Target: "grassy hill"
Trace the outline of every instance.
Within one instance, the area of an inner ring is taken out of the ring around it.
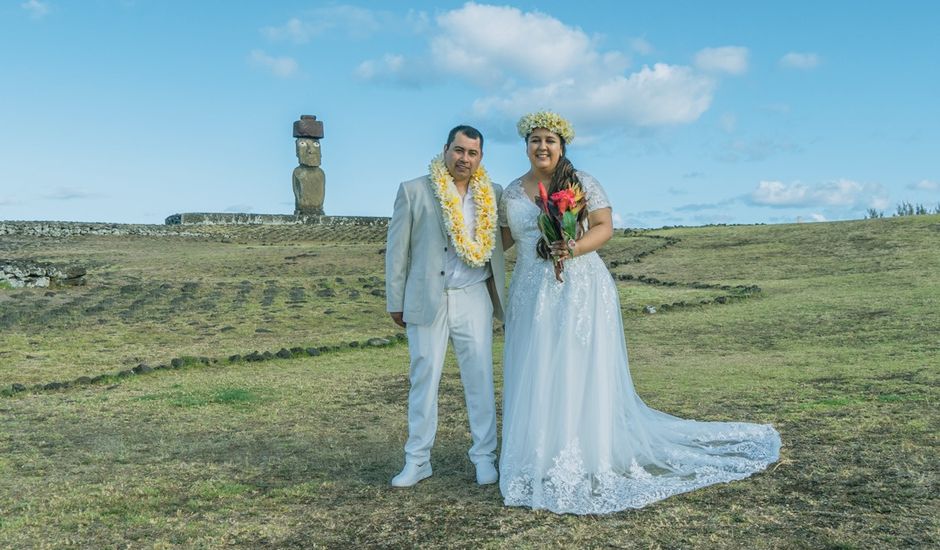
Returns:
[[[684,228],[618,234],[602,252],[620,288],[632,372],[639,393],[652,407],[692,419],[773,422],[785,441],[780,463],[756,477],[671,498],[645,509],[598,517],[576,517],[504,508],[497,488],[474,485],[462,388],[451,356],[442,381],[440,426],[433,456],[436,475],[410,490],[392,490],[387,480],[400,469],[406,428],[407,349],[384,311],[384,231],[377,229],[332,230],[314,227],[204,227],[188,235],[49,237],[0,236],[0,257],[82,265],[89,271],[85,287],[0,290],[0,547],[81,546],[311,547],[351,545],[501,547],[556,545],[639,547],[925,547],[940,543],[938,516],[940,339],[940,215],[797,225]],[[499,392],[501,338],[496,339]]]

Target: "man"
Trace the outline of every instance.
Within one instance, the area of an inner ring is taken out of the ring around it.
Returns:
[[[387,310],[395,323],[407,329],[410,358],[410,383],[408,421],[409,436],[405,446],[405,467],[390,483],[397,487],[409,487],[431,475],[430,452],[436,434],[438,390],[448,339],[454,346],[464,388],[473,443],[468,455],[475,466],[478,484],[496,483],[498,475],[495,465],[496,425],[492,360],[492,316],[502,319],[505,287],[505,268],[495,209],[502,189],[491,183],[482,167],[483,135],[471,126],[456,126],[449,134],[441,156],[431,161],[431,174],[400,184],[388,233],[386,257]]]

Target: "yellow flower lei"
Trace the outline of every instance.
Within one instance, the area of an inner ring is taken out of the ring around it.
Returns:
[[[480,166],[471,177],[469,189],[476,207],[476,223],[474,239],[469,239],[459,196],[453,183],[453,178],[447,169],[442,156],[438,155],[430,162],[430,177],[434,186],[435,193],[443,210],[445,227],[451,237],[458,255],[464,262],[473,267],[483,267],[490,258],[495,244],[494,236],[497,220],[495,194],[490,179],[484,168]]]

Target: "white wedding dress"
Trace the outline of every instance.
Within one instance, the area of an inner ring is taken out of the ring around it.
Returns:
[[[539,210],[516,179],[503,193],[500,204],[500,223],[510,227],[518,254],[510,285],[505,331],[502,445],[500,460],[500,489],[506,505],[546,509],[557,513],[600,514],[641,507],[662,499],[708,485],[745,478],[764,469],[779,458],[780,436],[771,426],[736,422],[703,422],[681,419],[650,408],[636,394],[629,371],[618,292],[602,259],[594,252],[566,261],[562,283],[557,283],[551,262],[536,256],[535,245],[540,236],[536,223]],[[594,177],[578,172],[588,199],[588,211],[610,206],[606,195]]]

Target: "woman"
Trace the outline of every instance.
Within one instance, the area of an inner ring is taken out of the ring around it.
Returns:
[[[523,116],[517,127],[525,140],[531,169],[504,189],[499,210],[505,248],[516,244],[517,259],[509,291],[504,358],[504,405],[499,487],[507,505],[549,509],[557,513],[596,514],[641,507],[666,497],[716,483],[745,478],[779,459],[780,435],[769,425],[683,420],[647,407],[636,394],[629,371],[618,294],[614,282],[596,251],[612,236],[611,207],[599,183],[586,172],[576,171],[565,155],[567,145],[575,135],[569,123],[555,113],[543,112]],[[537,245],[541,237],[536,221],[540,211],[535,201],[539,182],[549,183],[549,195],[568,186],[572,181],[579,182],[586,195],[586,228],[574,242],[554,242],[551,251]],[[550,253],[564,263],[559,283]]]

